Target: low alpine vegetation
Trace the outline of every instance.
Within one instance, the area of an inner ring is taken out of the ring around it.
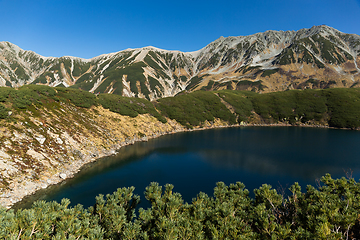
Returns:
[[[284,123],[296,125],[302,124],[319,125],[341,128],[359,129],[360,125],[360,90],[356,88],[346,88],[294,90],[261,94],[249,91],[222,90],[218,91],[197,91],[190,93],[183,93],[176,96],[160,99],[152,102],[145,99],[124,97],[114,94],[102,94],[96,95],[79,89],[58,87],[54,88],[38,85],[27,85],[17,89],[0,87],[0,119],[8,117],[8,112],[29,110],[30,106],[45,106],[52,102],[71,104],[80,108],[88,108],[99,105],[114,112],[135,118],[138,114],[150,114],[165,124],[167,118],[175,120],[179,123],[188,128],[203,126],[205,122],[211,123],[216,119],[220,119],[228,124],[247,123],[263,123],[267,124],[278,123]]]
[[[154,239],[358,239],[360,230],[360,184],[351,178],[332,179],[329,174],[321,178],[321,185],[318,189],[307,185],[306,192],[302,192],[300,186],[296,183],[290,187],[287,196],[280,194],[269,185],[265,184],[254,190],[254,198],[249,197],[249,192],[242,183],[238,182],[227,186],[221,182],[217,183],[212,197],[201,192],[189,203],[184,203],[181,194],[173,192],[173,186],[168,184],[163,187],[153,182],[145,189],[145,198],[152,205],[147,209],[136,209],[141,197],[132,193],[135,187],[121,188],[112,194],[97,196],[95,206],[85,209],[80,205],[69,207],[70,201],[64,198],[61,203],[40,201],[34,203],[31,209],[10,210],[0,209],[0,237],[4,239]]]

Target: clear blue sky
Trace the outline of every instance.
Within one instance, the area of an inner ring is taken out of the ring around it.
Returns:
[[[189,0],[176,1],[172,0],[162,1],[157,0],[149,1],[71,0],[0,0],[0,41],[9,41],[26,50],[31,50],[44,56],[73,56],[85,58],[90,58],[106,53],[115,52],[129,48],[135,48],[151,46],[169,50],[192,51],[198,50],[220,37],[249,35],[268,30],[297,30],[323,24],[333,27],[343,32],[360,34],[360,0],[279,0],[265,1],[261,0],[245,1],[237,0],[233,1]]]

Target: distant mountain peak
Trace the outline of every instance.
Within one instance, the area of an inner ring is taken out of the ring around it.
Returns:
[[[346,34],[326,25],[320,25],[293,31],[279,31],[271,30],[247,36],[241,36],[221,37],[197,51],[187,52],[165,50],[152,46],[133,49],[128,49],[113,53],[105,54],[89,59],[66,56],[59,58],[41,56],[31,51],[26,51],[9,42],[0,42],[0,86],[7,86],[16,87],[26,84],[45,84],[51,86],[72,86],[96,93],[109,93],[154,99],[175,95],[182,91],[226,89],[232,89],[251,90],[261,92],[281,91],[291,89],[342,87],[358,87],[360,80],[360,36],[355,34]]]

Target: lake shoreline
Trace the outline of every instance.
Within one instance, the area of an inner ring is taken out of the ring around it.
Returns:
[[[24,182],[20,182],[16,184],[11,192],[4,193],[0,196],[2,199],[1,205],[9,209],[15,204],[22,201],[27,196],[33,195],[39,190],[44,189],[50,186],[58,184],[68,179],[75,177],[77,173],[81,171],[84,166],[88,164],[96,161],[101,158],[116,155],[118,150],[125,146],[132,145],[137,142],[143,142],[163,136],[183,132],[201,131],[204,130],[225,128],[246,127],[300,127],[323,128],[333,128],[325,125],[316,125],[302,124],[294,125],[287,123],[266,124],[264,123],[240,123],[242,124],[228,125],[209,124],[204,127],[198,127],[193,129],[189,129],[181,128],[183,129],[176,128],[172,131],[160,133],[154,133],[148,136],[140,138],[136,138],[117,144],[106,150],[104,148],[102,151],[88,155],[69,164],[65,164],[59,174],[53,175],[45,172],[43,178],[37,182],[28,182],[28,184],[24,186]]]

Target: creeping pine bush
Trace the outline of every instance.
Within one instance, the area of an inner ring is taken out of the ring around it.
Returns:
[[[167,117],[175,120],[186,127],[203,126],[205,121],[211,122],[217,118],[232,124],[248,121],[254,116],[266,123],[286,122],[291,124],[319,122],[323,124],[327,124],[331,127],[356,129],[360,127],[360,90],[356,88],[346,89],[318,89],[294,90],[262,94],[245,91],[231,91],[227,90],[211,91],[197,91],[178,95],[174,97],[163,98],[153,102],[139,98],[129,98],[114,94],[101,94],[97,96],[89,92],[73,88],[58,87],[54,88],[40,85],[27,85],[17,89],[5,87],[0,87],[0,102],[5,104],[0,108],[1,118],[5,118],[7,109],[3,106],[10,106],[16,110],[27,109],[32,105],[40,106],[45,103],[54,101],[73,104],[78,107],[87,108],[99,104],[111,111],[124,115],[135,117],[139,114],[150,114],[165,124]]]
[[[165,124],[166,120],[160,113],[158,113],[151,102],[145,99],[125,97],[113,94],[100,94],[98,97],[99,104],[113,112],[132,117],[136,117],[139,114],[144,114],[148,113],[156,118]]]
[[[8,110],[4,105],[0,104],[0,119],[5,119],[8,115],[9,108]]]
[[[236,122],[235,116],[233,115],[213,92],[198,91],[190,94],[176,96],[167,98],[159,99],[158,102],[157,107],[161,112],[164,116],[168,116],[170,119],[174,119],[184,126],[191,128],[195,126],[199,125],[205,121],[213,121],[215,117],[223,120],[228,121],[233,124]]]
[[[334,127],[343,128],[356,128],[360,127],[360,92],[358,88],[354,89],[329,89],[323,93],[326,95],[327,99],[330,116],[329,125]]]
[[[78,89],[68,88],[64,88],[58,87],[60,88],[54,88],[57,90],[59,98],[63,100],[64,101],[68,101],[78,107],[89,108],[97,103],[97,100],[95,95],[89,92]]]
[[[0,208],[0,239],[7,239],[360,239],[360,184],[351,178],[332,179],[329,174],[321,178],[321,185],[318,189],[309,185],[303,193],[298,183],[293,184],[285,195],[279,193],[269,185],[265,184],[254,190],[254,195],[252,199],[244,184],[239,182],[228,186],[221,182],[217,183],[211,196],[201,192],[189,203],[184,202],[180,193],[173,192],[174,185],[167,184],[163,187],[156,183],[151,183],[145,190],[145,199],[151,204],[148,209],[136,208],[141,198],[133,193],[134,187],[120,188],[112,194],[96,196],[96,203],[92,207],[85,209],[80,205],[69,207],[70,201],[64,198],[61,203],[40,201],[34,203],[31,209],[21,209],[17,211]]]
[[[235,91],[229,90],[222,90],[217,92],[219,96],[220,97],[234,108],[235,114],[237,114],[238,118],[238,122],[245,121],[252,115],[253,106],[251,101],[245,94],[253,95],[252,94],[252,92]]]

